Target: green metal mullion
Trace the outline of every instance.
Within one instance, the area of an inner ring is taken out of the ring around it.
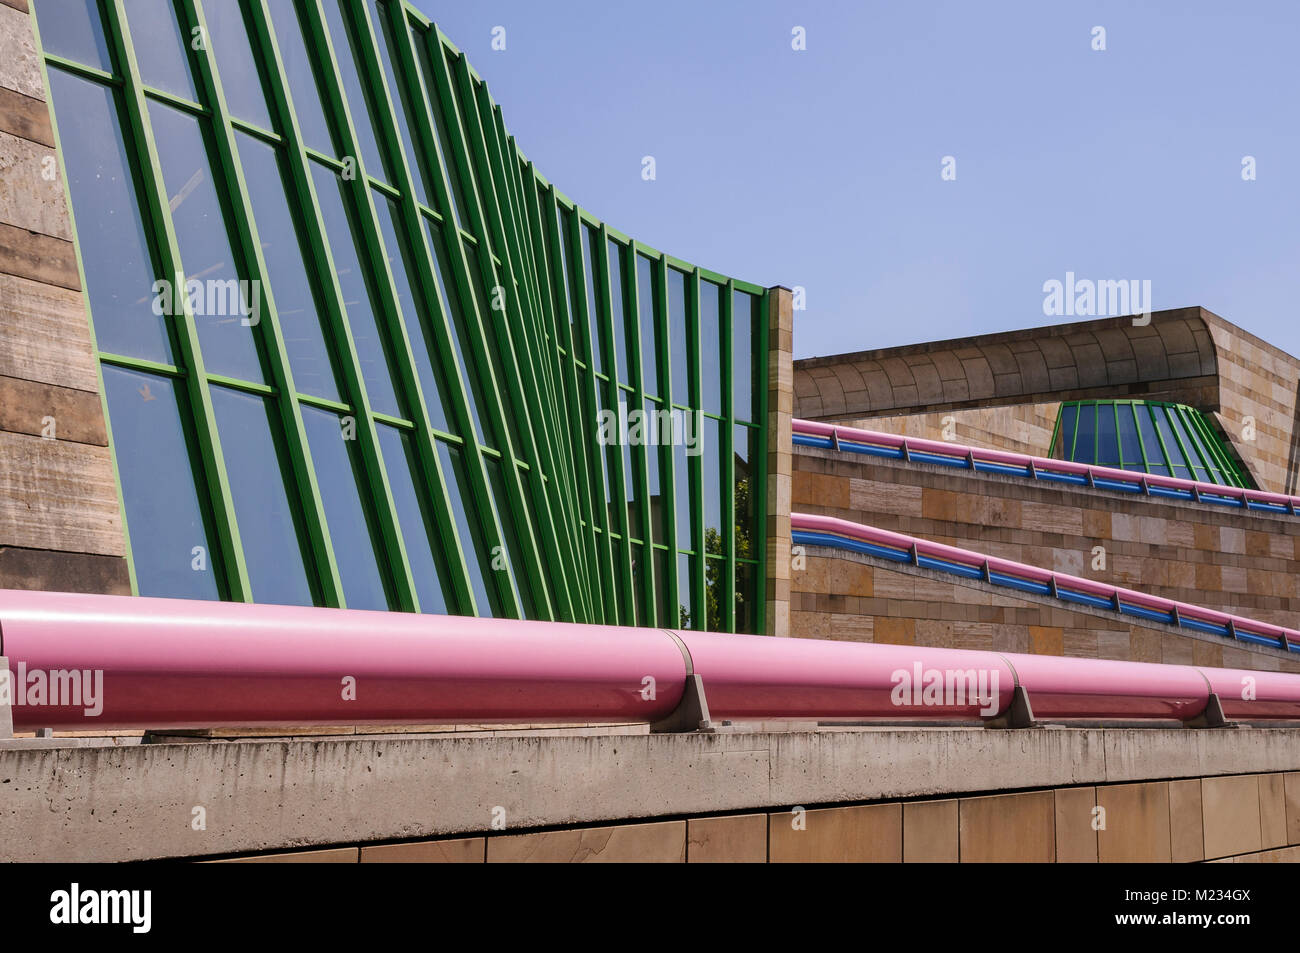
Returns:
[[[609,238],[607,228],[602,224],[598,232],[599,238],[592,266],[604,279],[601,283],[603,290],[597,301],[598,319],[605,333],[598,336],[603,342],[605,367],[609,370],[607,385],[608,406],[617,415],[621,396],[617,376],[618,363],[615,344],[617,338],[613,326],[613,299],[614,289],[613,270],[608,256]],[[624,472],[622,444],[616,443],[611,445],[618,464],[611,482],[611,491],[618,504],[618,530],[621,536],[619,547],[621,558],[615,562],[615,570],[621,574],[624,592],[630,595],[634,590],[631,562],[630,522],[628,513],[627,478]],[[611,446],[605,448],[606,468],[611,466],[609,459]],[[620,605],[620,620],[628,608]]]
[[[593,621],[604,620],[603,582],[599,569],[599,546],[595,531],[596,519],[591,494],[590,460],[582,440],[582,428],[580,424],[579,381],[572,322],[567,307],[572,307],[571,274],[575,264],[571,255],[562,254],[562,244],[567,240],[562,230],[564,218],[560,215],[553,188],[548,188],[543,214],[551,219],[546,233],[551,235],[551,274],[558,290],[556,297],[557,304],[569,302],[564,314],[557,314],[557,332],[565,349],[562,370],[567,372],[562,383],[569,427],[564,431],[574,465],[576,496],[580,512],[585,518],[586,557],[584,561],[590,615]]]
[[[597,395],[600,379],[595,370],[594,360],[589,359],[585,374],[588,386],[581,388],[581,399],[591,426],[585,451],[592,463],[592,472],[600,479],[592,478],[592,494],[602,491],[601,496],[592,500],[592,511],[596,526],[602,530],[602,536],[598,540],[598,560],[607,623],[614,624],[618,622],[617,599],[614,583],[613,553],[608,516],[608,506],[603,493],[608,478],[607,461],[596,424],[599,405]],[[570,248],[574,250],[568,261],[574,278],[573,305],[579,318],[578,324],[585,343],[591,340],[591,316],[588,312],[588,301],[586,271],[582,249],[582,220],[576,209],[570,217]],[[576,353],[572,348],[570,352],[576,362]],[[580,373],[578,380],[580,386],[584,377]]]
[[[470,137],[475,143],[482,141],[487,148],[480,157],[489,168],[495,161],[497,168],[489,178],[500,185],[483,191],[493,197],[491,216],[484,210],[496,244],[504,257],[504,267],[517,285],[506,316],[517,328],[518,334],[508,332],[508,354],[515,367],[516,380],[512,384],[512,393],[526,409],[528,424],[524,438],[524,451],[527,458],[545,466],[542,472],[559,473],[552,450],[554,440],[543,406],[544,384],[536,364],[543,352],[532,331],[536,326],[536,305],[532,280],[524,272],[527,265],[520,242],[517,197],[510,184],[508,163],[501,153],[497,124],[499,117],[492,105],[485,85],[482,97],[474,96],[480,116],[478,135]],[[573,554],[561,552],[561,536],[555,514],[563,511],[556,488],[545,484],[539,471],[532,474],[534,510],[544,522],[541,543],[546,552],[538,556],[547,560],[557,574],[556,597],[563,618],[573,618],[572,599],[566,567],[572,564]],[[508,221],[503,222],[502,201],[509,213]],[[541,430],[543,440],[537,441],[537,427]]]
[[[640,510],[643,540],[641,553],[642,563],[642,583],[641,600],[646,609],[647,618],[639,620],[641,626],[652,627],[664,624],[658,617],[658,601],[655,597],[656,578],[654,552],[654,529],[650,501],[647,453],[659,451],[658,440],[651,443],[647,429],[644,439],[632,448],[632,465],[635,471],[633,477],[639,490],[636,504]],[[638,333],[627,337],[632,346],[629,356],[629,371],[637,410],[644,411],[646,404],[643,370],[640,312],[640,289],[638,285],[639,268],[635,243],[630,243],[626,251],[629,259],[628,279],[626,283],[626,314],[632,316]],[[654,299],[653,289],[646,289],[652,303]]]
[[[173,327],[180,352],[178,365],[186,369],[185,384],[194,421],[202,472],[194,474],[204,484],[195,488],[200,495],[206,492],[221,553],[220,565],[225,569],[225,588],[231,600],[250,602],[252,593],[235,514],[233,498],[225,466],[206,371],[188,298],[184,296],[183,313],[173,316]],[[150,218],[162,231],[155,235],[155,244],[169,282],[184,274],[175,228],[170,208],[132,40],[127,29],[124,0],[112,0],[103,4],[107,38],[123,71],[123,99],[129,128],[128,143],[133,147],[147,182],[143,198]]]
[[[720,475],[725,492],[718,488],[723,504],[720,516],[725,558],[725,566],[721,597],[724,604],[720,607],[724,631],[735,632],[735,580],[736,562],[735,503],[735,459],[734,436],[736,424],[734,414],[733,361],[732,348],[725,347],[721,356],[721,379],[723,421],[721,426]],[[734,338],[734,283],[729,279],[725,286],[719,319],[725,341],[731,342]]]
[[[306,516],[306,530],[322,587],[322,597],[327,605],[345,605],[337,562],[329,535],[323,502],[312,463],[296,388],[288,361],[285,343],[248,194],[223,89],[210,43],[204,42],[201,54],[195,57],[200,96],[214,110],[213,130],[217,148],[217,175],[223,180],[233,213],[235,230],[248,279],[254,282],[261,296],[261,312],[267,322],[261,333],[276,394],[273,398],[278,410],[300,508]],[[203,38],[210,37],[200,4],[193,0],[182,0],[182,32],[198,27]]]
[[[1199,428],[1202,437],[1210,451],[1219,462],[1219,467],[1226,477],[1236,482],[1238,486],[1246,487],[1246,482],[1235,462],[1229,455],[1226,448],[1213,431],[1206,416],[1191,407],[1188,414]]]
[[[689,487],[678,488],[676,484],[675,445],[670,444],[667,449],[661,445],[656,448],[660,455],[661,487],[664,491],[664,505],[666,512],[665,542],[670,556],[670,566],[666,586],[667,602],[672,607],[673,617],[667,621],[670,628],[678,628],[680,623],[679,560],[679,549],[677,541],[677,497],[679,492],[689,494]],[[657,330],[658,354],[657,364],[660,380],[661,408],[672,410],[672,379],[669,320],[668,268],[666,256],[661,254],[654,259],[655,277],[661,289],[658,308],[654,318]]]
[[[1190,453],[1179,435],[1178,428],[1174,426],[1172,415],[1178,411],[1173,405],[1162,405],[1161,410],[1165,415],[1167,423],[1174,441],[1178,446],[1182,454],[1191,479],[1197,479],[1196,471],[1200,468],[1193,461],[1199,459],[1199,454]]]
[[[1061,425],[1065,404],[1061,404],[1058,408],[1058,412],[1055,423],[1051,439],[1048,449],[1049,455],[1054,452],[1055,442],[1058,436],[1061,432]]]
[[[542,565],[542,557],[532,520],[528,519],[530,494],[525,492],[524,483],[513,463],[517,456],[507,419],[503,391],[511,396],[511,412],[524,415],[521,435],[530,448],[526,461],[534,465],[538,459],[530,418],[529,402],[523,388],[510,328],[511,312],[518,313],[518,295],[497,276],[487,211],[478,203],[478,194],[492,195],[492,178],[480,179],[486,168],[482,135],[477,119],[477,110],[469,107],[477,101],[463,56],[458,57],[457,77],[450,76],[440,34],[429,33],[427,39],[437,42],[436,57],[431,57],[438,93],[450,109],[446,123],[453,150],[462,161],[462,168],[477,166],[480,174],[479,187],[466,196],[472,233],[479,241],[478,267],[488,294],[496,287],[507,287],[505,322],[498,326],[492,316],[490,302],[480,302],[479,353],[482,380],[486,381],[493,398],[499,438],[510,462],[506,473],[507,503],[518,532],[524,541],[526,582],[518,579],[519,585],[529,585],[536,600],[546,607],[549,617],[554,617],[553,596]],[[505,381],[498,381],[488,355],[489,339],[498,345],[503,364],[514,368]],[[464,116],[458,107],[452,84],[460,80],[465,97]],[[549,506],[535,507],[546,528],[554,525]],[[543,501],[546,495],[540,481],[540,466],[529,470]],[[555,546],[554,532],[543,532],[547,546]],[[503,264],[503,279],[513,282],[510,268]],[[503,246],[497,246],[502,255],[508,255]],[[477,300],[475,294],[464,300]]]
[[[422,223],[410,217],[408,200],[400,203],[402,227],[410,239],[413,226],[418,232],[413,248],[425,248],[425,255],[419,260],[418,277],[425,302],[437,302],[437,307],[430,306],[435,347],[451,397],[450,411],[460,432],[466,435],[464,456],[474,504],[479,513],[493,512],[485,465],[477,445],[475,421],[470,409],[469,386],[464,374],[483,371],[479,353],[472,340],[463,342],[467,366],[462,370],[457,360],[451,327],[452,315],[443,313],[432,266],[436,250],[429,247]],[[441,109],[436,88],[426,91],[421,81],[415,45],[403,3],[389,1],[386,6],[395,33],[397,61],[393,66],[399,81],[404,77],[413,102],[425,104],[411,131],[415,141],[437,173],[428,184],[438,208],[448,210],[453,207],[447,169],[437,159],[440,154],[436,144],[431,110]],[[455,582],[459,599],[474,612],[474,597],[468,582],[465,551],[473,544],[473,540],[458,541],[445,487],[451,474],[442,474],[435,445],[427,433],[420,438],[422,462],[427,452],[433,453],[428,472],[438,472],[442,478],[443,492],[437,495],[441,536],[449,551],[459,555]],[[451,217],[443,216],[438,232],[450,259],[451,272],[443,278],[452,283],[462,307],[475,300],[461,236]],[[462,314],[466,328],[472,333],[478,326],[475,313]],[[484,519],[481,523],[496,533],[494,521]],[[436,36],[432,31],[424,35],[427,44]],[[445,161],[461,161],[457,155],[447,155]],[[402,191],[409,196],[413,193],[409,188]]]
[[[1155,417],[1157,410],[1157,405],[1147,404],[1144,406],[1150,416],[1160,449],[1164,459],[1165,465],[1168,469],[1171,476],[1175,475],[1175,464],[1170,455],[1161,430]]]
[[[1147,449],[1140,422],[1139,414],[1145,406],[1135,402],[1130,404],[1139,443],[1139,447],[1142,458],[1142,467],[1144,471],[1149,473],[1153,472],[1151,468],[1151,462]]]
[[[691,484],[691,530],[692,548],[699,555],[692,572],[692,584],[693,600],[698,608],[697,623],[702,612],[703,621],[707,624],[707,598],[705,582],[706,555],[705,546],[703,483],[703,462],[702,453],[692,458],[688,457],[688,478]],[[697,419],[699,446],[703,446],[703,414],[696,415],[696,408],[702,408],[703,387],[702,378],[702,341],[700,311],[700,292],[701,270],[697,267],[692,270],[687,283],[687,333],[690,356],[688,366],[692,382],[690,390],[691,412]]]
[[[771,350],[768,310],[772,291],[766,288],[759,296],[760,317],[757,350],[750,356],[755,366],[761,370],[762,383],[759,389],[757,421],[759,425],[759,439],[758,460],[751,463],[750,496],[751,518],[750,531],[754,538],[757,567],[751,570],[754,578],[753,601],[749,609],[755,633],[764,635],[766,628],[765,600],[767,584],[768,550],[768,534],[767,487],[770,476],[768,470],[769,438],[768,416],[772,366],[769,362]]]
[[[555,307],[558,297],[552,281],[553,270],[546,267],[547,262],[545,236],[547,232],[538,191],[538,182],[534,168],[529,164],[529,187],[525,190],[526,217],[533,235],[534,256],[533,271],[538,284],[543,320],[548,329],[541,362],[545,375],[551,431],[556,437],[555,443],[565,479],[556,479],[563,500],[567,531],[576,566],[583,550],[577,518],[577,508],[573,493],[573,483],[576,472],[564,422],[566,418],[561,411],[561,396],[557,379],[560,364],[558,328]],[[585,612],[589,614],[587,585],[577,586]]]

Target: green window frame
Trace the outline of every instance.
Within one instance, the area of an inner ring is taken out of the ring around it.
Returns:
[[[315,603],[346,608],[346,591],[304,420],[328,412],[341,422],[390,608],[648,626],[669,624],[668,607],[689,605],[723,631],[762,629],[765,496],[766,467],[766,322],[744,325],[754,398],[745,420],[735,417],[733,326],[738,301],[765,312],[767,290],[668,256],[597,219],[544,178],[510,135],[487,84],[437,26],[405,0],[164,0],[181,38],[205,36],[212,4],[238,4],[238,17],[223,24],[244,26],[257,75],[239,77],[242,101],[260,88],[266,107],[254,123],[231,114],[219,63],[248,62],[244,52],[191,43],[181,51],[195,98],[146,85],[124,0],[94,0],[104,49],[81,43],[42,53],[42,69],[110,89],[157,278],[185,275],[185,233],[175,211],[184,197],[161,176],[171,143],[156,136],[152,117],[165,107],[200,125],[211,185],[220,197],[236,269],[249,281],[260,322],[250,330],[263,371],[261,380],[226,377],[208,368],[191,301],[165,320],[171,363],[95,350],[102,368],[113,367],[167,378],[181,407],[195,494],[210,530],[216,589],[226,600],[255,600],[212,395],[214,387],[255,397],[268,408]],[[298,388],[239,149],[250,139],[273,151],[298,235],[276,237],[301,242],[311,297],[338,383],[326,398]],[[671,447],[618,440],[601,445],[598,412],[623,407],[706,416],[717,439],[721,537],[705,542],[703,468],[696,458],[676,480]],[[667,282],[670,267],[685,275],[687,344],[689,401],[673,404]],[[375,341],[359,349],[355,276],[341,281],[337,261],[360,261],[371,309],[395,400],[373,407]],[[700,281],[717,286],[721,368],[709,414],[701,409]],[[737,548],[734,450],[747,434],[750,536]],[[133,592],[142,591],[133,552],[149,545],[149,526],[131,526],[122,503]],[[338,188],[350,227],[325,229],[321,188]],[[437,580],[413,577],[411,546],[436,545]],[[663,531],[651,529],[650,455],[657,455]],[[75,142],[76,118],[55,112],[56,143]],[[499,575],[483,588],[472,577],[484,565]],[[43,3],[33,0],[38,48]],[[678,547],[677,500],[687,521]],[[295,86],[281,42],[294,54]],[[294,97],[303,98],[307,123],[300,121]],[[104,398],[111,449],[113,419]]]

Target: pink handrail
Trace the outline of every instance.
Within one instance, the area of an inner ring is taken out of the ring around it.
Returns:
[[[829,516],[791,513],[791,527],[845,537],[949,561],[968,567],[1012,576],[1112,600],[1117,598],[1131,605],[1168,613],[1176,610],[1180,616],[1226,626],[1258,635],[1280,639],[1284,637],[1289,643],[1300,644],[1300,631],[1204,607],[1160,597],[1130,589],[950,546]]]
[[[1140,473],[1114,468],[930,440],[799,419],[793,419],[792,432],[840,441],[869,443],[900,450],[914,451],[982,462],[1015,466],[1038,470],[1120,482],[1140,488],[1151,486],[1242,500],[1243,504],[1254,502],[1287,507],[1293,514],[1300,505],[1300,497],[1190,480],[1156,474]]]
[[[659,721],[682,701],[687,674],[700,675],[713,719],[768,719],[973,720],[1006,714],[1017,686],[1025,690],[1039,719],[1193,719],[1207,711],[1212,689],[1229,718],[1300,721],[1300,675],[880,644],[375,612],[56,593],[0,591],[0,648],[9,663],[11,699],[27,692],[36,674],[50,685],[101,682],[93,697],[25,699],[12,706],[15,728],[105,729],[338,724],[509,723]]]

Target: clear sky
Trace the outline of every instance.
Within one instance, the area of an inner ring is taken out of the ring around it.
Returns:
[[[1044,283],[1052,279],[1150,280],[1154,309],[1200,304],[1296,355],[1300,347],[1300,2],[1215,0],[804,2],[789,0],[475,0],[416,0],[484,75],[522,149],[560,189],[616,228],[689,261],[748,281],[806,287],[807,309],[795,315],[796,358],[1078,320],[1044,316]],[[640,177],[645,155],[656,158],[656,181]],[[494,26],[505,26],[505,51],[491,49]],[[806,30],[806,50],[792,50],[793,27]],[[941,178],[943,157],[955,158],[955,181]],[[1256,179],[1242,180],[1244,156],[1255,157]],[[1105,27],[1105,51],[1093,50],[1095,26]]]

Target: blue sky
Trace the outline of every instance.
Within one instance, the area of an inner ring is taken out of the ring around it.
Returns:
[[[1150,2],[793,2],[789,0],[660,0],[647,4],[584,0],[478,0],[474,3],[417,1],[483,74],[523,150],[558,187],[613,226],[674,255],[741,279],[807,288],[807,309],[795,315],[796,358],[1049,324],[1042,285],[1050,279],[1149,279],[1155,309],[1199,304],[1300,356],[1300,96],[1300,3]],[[656,157],[657,180],[640,178],[644,155]],[[491,50],[493,26],[505,26],[506,51]],[[807,50],[790,49],[794,26],[805,27]],[[956,180],[941,179],[943,156],[956,159]],[[1106,50],[1092,50],[1094,26],[1105,27]],[[1242,179],[1244,156],[1255,157],[1256,180]]]

